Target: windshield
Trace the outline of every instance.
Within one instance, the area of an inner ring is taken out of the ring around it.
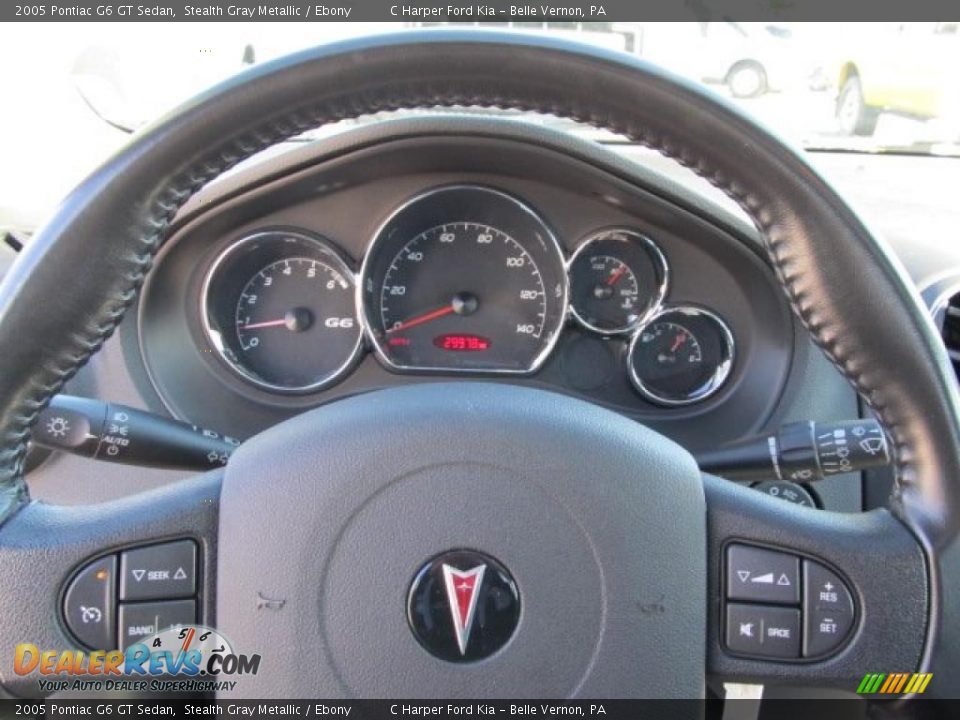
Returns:
[[[960,156],[960,22],[876,23],[764,23],[723,21],[656,23],[486,23],[521,31],[561,36],[640,57],[707,86],[738,105],[795,144],[810,150]],[[199,91],[246,68],[302,48],[358,35],[441,24],[413,22],[397,23],[110,23],[6,25],[0,49],[0,64],[18,70],[0,75],[5,112],[0,120],[0,153],[8,170],[0,176],[0,226],[33,228],[71,188],[138,129]],[[609,141],[616,139],[556,118],[513,113],[517,117]]]

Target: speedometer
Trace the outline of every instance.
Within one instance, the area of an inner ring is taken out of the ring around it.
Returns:
[[[526,373],[538,369],[555,343],[566,313],[567,285],[562,255],[555,237],[540,217],[522,202],[502,192],[479,186],[453,186],[432,190],[406,203],[388,219],[374,239],[361,273],[361,303],[366,326],[381,361],[396,370]]]

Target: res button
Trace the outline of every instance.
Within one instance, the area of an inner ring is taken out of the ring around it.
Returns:
[[[854,607],[852,595],[844,582],[834,573],[818,563],[810,560],[804,560],[804,657],[814,657],[826,654],[834,650],[842,644],[852,628],[854,616]]]

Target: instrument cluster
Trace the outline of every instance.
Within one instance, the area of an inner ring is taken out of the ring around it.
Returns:
[[[523,375],[535,373],[549,357],[568,322],[578,323],[585,331],[622,342],[625,349],[623,370],[638,393],[650,402],[667,407],[703,401],[724,386],[734,362],[735,340],[724,319],[708,308],[669,304],[670,266],[656,240],[631,227],[607,227],[587,234],[568,258],[547,222],[524,201],[507,192],[481,185],[463,184],[437,187],[414,196],[394,211],[378,229],[359,267],[331,239],[299,227],[264,227],[237,239],[218,255],[204,274],[200,323],[221,361],[243,381],[268,392],[291,395],[311,393],[332,386],[350,374],[368,349],[386,369],[397,373]]]

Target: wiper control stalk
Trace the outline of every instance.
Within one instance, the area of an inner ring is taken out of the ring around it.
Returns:
[[[891,461],[889,443],[879,422],[872,418],[848,421],[819,423],[811,422],[795,422],[784,425],[774,434],[749,439],[704,453],[698,454],[696,458],[701,470],[733,480],[761,480],[775,477],[781,480],[799,482],[812,482],[837,474],[860,471],[872,467],[888,465]]]

